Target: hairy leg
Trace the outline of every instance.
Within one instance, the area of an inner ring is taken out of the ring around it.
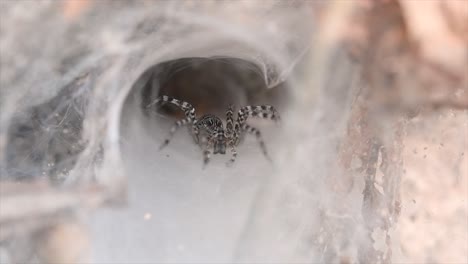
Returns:
[[[256,128],[250,126],[246,124],[245,123],[242,127],[242,130],[254,135],[255,135],[256,138],[265,157],[270,161],[271,161],[271,158],[270,158],[266,149],[266,146],[264,142],[260,131]]]
[[[203,158],[204,156],[203,163],[203,169],[206,168],[206,167],[209,162],[211,154],[209,150],[207,149],[206,148],[203,152]]]
[[[209,135],[207,136],[202,136],[201,140],[199,145],[203,151],[203,164],[202,168],[205,169],[206,165],[209,163],[211,155],[210,149],[212,144],[212,139]]]
[[[233,164],[236,160],[237,156],[237,152],[235,146],[236,145],[231,144],[230,147],[231,152],[231,156],[230,160],[225,164],[229,167],[233,165]]]
[[[199,129],[196,122],[195,122],[193,123],[192,124],[192,134],[196,144],[199,144],[200,140],[199,142]]]
[[[226,112],[226,137],[231,137],[234,131],[234,120],[233,115],[234,111],[233,109],[233,105],[231,104]]]
[[[159,103],[170,103],[177,106],[178,107],[183,111],[187,118],[188,118],[193,121],[196,117],[194,108],[190,103],[183,101],[164,95],[160,97],[159,97],[147,106],[147,108],[149,108]]]
[[[184,126],[190,123],[191,123],[191,119],[187,117],[183,119],[175,122],[175,123],[171,128],[168,137],[164,140],[163,144],[159,147],[160,150],[167,146],[172,138],[179,127]]]
[[[237,121],[235,127],[236,131],[238,132],[242,127],[245,123],[248,117],[258,117],[266,119],[270,119],[274,121],[279,121],[280,117],[278,113],[274,107],[269,105],[262,105],[260,106],[246,106],[242,108],[238,111],[237,117]]]

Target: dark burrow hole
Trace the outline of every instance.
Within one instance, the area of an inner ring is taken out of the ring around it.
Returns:
[[[123,153],[146,153],[137,155],[159,157],[159,153],[171,153],[177,156],[172,159],[184,163],[186,158],[200,158],[202,163],[204,157],[201,149],[193,148],[189,145],[192,137],[197,146],[197,138],[193,134],[187,135],[180,131],[185,128],[177,129],[171,137],[169,132],[174,125],[174,121],[183,119],[186,115],[182,110],[170,103],[153,104],[158,97],[165,95],[190,103],[195,109],[198,118],[206,114],[218,115],[226,127],[226,111],[231,103],[234,107],[234,119],[237,119],[237,112],[241,107],[249,105],[273,105],[278,111],[280,116],[288,105],[290,95],[285,82],[272,87],[267,87],[264,74],[260,67],[253,63],[242,59],[224,58],[186,58],[164,62],[148,68],[135,82],[124,107],[122,118],[122,136],[128,144],[124,144],[123,149],[132,149]],[[251,117],[246,122],[260,131],[263,139],[271,150],[270,152],[274,152],[273,143],[280,130],[276,129],[278,124],[272,121],[259,118]],[[237,146],[243,158],[247,157],[251,151],[245,151],[245,147],[253,147],[255,158],[263,159],[262,148],[256,140],[254,135],[246,137],[243,133]],[[229,155],[229,157],[219,157],[215,150],[211,150],[213,159],[229,159],[232,154],[232,148],[225,152],[225,147],[220,145],[219,153]],[[170,143],[163,149],[164,142],[169,139]],[[155,159],[148,162],[156,164]],[[131,160],[131,156],[123,159]]]
[[[144,84],[141,90],[142,108],[147,115],[151,111],[177,119],[182,117],[183,113],[175,106],[168,104],[147,108],[158,96],[167,95],[188,102],[194,106],[198,115],[213,114],[223,117],[229,104],[233,104],[236,109],[246,105],[254,105],[269,104],[274,106],[281,111],[287,103],[289,96],[284,83],[268,88],[265,83],[264,75],[258,66],[248,61],[239,58],[186,58],[169,61],[158,64],[150,68],[142,74],[137,83]]]

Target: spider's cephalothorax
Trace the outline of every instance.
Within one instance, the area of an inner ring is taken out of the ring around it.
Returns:
[[[278,121],[280,118],[278,113],[273,106],[268,105],[254,106],[246,106],[241,108],[237,114],[237,120],[234,122],[234,110],[231,104],[226,112],[226,124],[225,128],[222,121],[219,117],[210,114],[206,114],[197,119],[194,107],[189,103],[167,96],[161,96],[152,103],[147,106],[148,108],[159,103],[170,103],[175,105],[181,109],[184,113],[186,117],[174,123],[170,131],[170,134],[161,146],[160,149],[168,145],[172,137],[178,128],[187,125],[191,125],[190,130],[196,143],[203,149],[204,159],[204,167],[209,161],[212,150],[214,154],[225,154],[227,148],[230,148],[232,156],[228,163],[230,165],[235,162],[237,155],[236,149],[245,133],[247,133],[255,135],[266,158],[269,159],[261,134],[259,130],[246,124],[247,118],[252,116],[264,118]]]

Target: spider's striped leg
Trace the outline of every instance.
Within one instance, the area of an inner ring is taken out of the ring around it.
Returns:
[[[237,122],[234,123],[233,112],[234,112],[232,103],[226,112],[226,126],[225,137],[228,141],[229,139],[229,144],[231,152],[231,159],[225,164],[229,167],[232,166],[235,161],[237,156],[237,152],[235,146],[237,145],[238,137],[238,131],[241,129],[238,129],[239,126]]]
[[[231,140],[233,145],[238,145],[239,141],[240,141],[239,137],[240,137],[241,130],[241,126],[239,122],[237,120],[234,125],[234,126],[233,134],[231,136]]]
[[[234,110],[233,109],[233,105],[231,104],[226,112],[226,136],[227,138],[231,137],[234,131],[234,121],[233,114]]]
[[[235,146],[232,144],[230,145],[231,149],[231,158],[226,164],[226,166],[230,167],[230,166],[234,165],[233,164],[236,160],[237,156],[237,152]]]
[[[280,117],[278,113],[274,107],[269,105],[262,105],[258,106],[246,106],[242,108],[238,111],[237,119],[237,123],[241,126],[245,123],[248,117],[260,117],[266,119],[270,119],[275,121],[279,121]]]
[[[211,152],[207,149],[206,148],[203,152],[203,167],[201,168],[205,169],[210,160]]]
[[[187,117],[183,119],[175,122],[175,123],[171,128],[168,136],[164,141],[162,145],[160,146],[159,150],[160,150],[167,146],[175,133],[179,127],[189,124],[192,120],[188,117]]]
[[[199,144],[200,140],[199,142],[199,129],[196,123],[196,121],[194,122],[192,122],[192,133],[194,140],[196,144]]]
[[[270,158],[266,149],[266,146],[264,142],[260,131],[256,128],[250,126],[246,124],[243,124],[242,129],[244,131],[246,131],[251,134],[255,135],[256,138],[265,157],[270,161],[271,161],[271,158]]]
[[[201,146],[203,150],[203,164],[202,168],[205,169],[210,160],[211,153],[209,149],[211,145],[210,144],[212,140],[211,137],[203,136],[201,140]]]
[[[195,110],[193,106],[190,103],[183,101],[164,95],[160,97],[159,97],[151,103],[147,105],[147,108],[149,108],[156,104],[160,103],[170,103],[175,105],[182,109],[187,118],[189,118],[192,120],[196,119],[195,118]]]

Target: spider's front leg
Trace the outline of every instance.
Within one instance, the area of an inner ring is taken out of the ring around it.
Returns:
[[[237,153],[235,145],[232,143],[230,144],[229,144],[231,152],[231,156],[230,160],[226,163],[226,166],[231,167],[234,163],[235,162],[237,157]]]
[[[167,146],[172,138],[179,127],[184,126],[188,124],[192,123],[192,122],[191,118],[188,117],[184,118],[184,119],[176,121],[172,127],[171,128],[169,134],[159,148],[159,150],[160,150]]]
[[[226,112],[226,125],[225,138],[228,139],[228,145],[230,148],[231,153],[231,157],[229,161],[226,164],[226,166],[231,167],[236,160],[237,156],[237,154],[236,147],[238,138],[234,123],[234,109],[232,104],[230,104],[227,111]]]
[[[234,120],[233,116],[234,112],[233,106],[234,105],[230,104],[227,111],[226,112],[226,138],[229,138],[233,136],[234,128]]]
[[[200,140],[199,142],[199,129],[196,122],[195,121],[192,125],[192,135],[194,140],[196,144],[199,144]]]
[[[161,145],[159,149],[160,150],[167,146],[172,138],[179,127],[184,126],[188,124],[193,124],[197,122],[194,107],[190,103],[183,101],[164,95],[159,97],[154,101],[151,104],[147,105],[147,108],[159,103],[169,103],[174,105],[180,108],[184,113],[186,117],[183,119],[175,122],[175,123],[171,128],[168,136]]]
[[[242,108],[238,111],[237,118],[237,123],[240,127],[241,126],[246,122],[247,118],[251,116],[254,117],[258,117],[266,119],[270,119],[274,121],[279,121],[280,117],[277,111],[273,106],[269,105],[261,105],[259,106],[246,106]]]
[[[250,125],[244,124],[242,126],[242,130],[254,135],[255,135],[256,138],[264,155],[270,162],[272,161],[269,155],[268,154],[265,143],[264,142],[261,133],[257,128],[249,126]]]
[[[205,169],[210,160],[211,153],[209,149],[210,149],[211,145],[211,141],[212,141],[211,137],[203,136],[201,140],[201,142],[200,146],[202,147],[203,151],[203,164],[202,169]]]
[[[202,169],[205,169],[207,165],[208,164],[210,159],[211,153],[208,149],[205,149],[203,152],[203,157],[204,157],[203,161],[203,165]]]
[[[151,103],[146,106],[146,108],[150,108],[154,105],[161,103],[170,103],[178,107],[183,111],[187,118],[192,119],[190,120],[195,120],[196,115],[195,114],[195,109],[190,103],[183,101],[164,95],[160,97],[159,97]]]

